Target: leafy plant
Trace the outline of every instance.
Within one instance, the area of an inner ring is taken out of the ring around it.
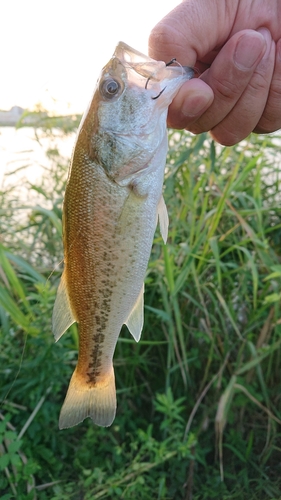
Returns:
[[[1,193],[0,298],[1,384],[0,463],[3,473],[0,485],[1,498],[39,499],[113,499],[117,498],[205,500],[216,499],[276,499],[280,497],[280,459],[281,441],[280,378],[281,214],[279,190],[280,160],[277,145],[280,137],[253,136],[231,149],[215,145],[205,133],[197,137],[181,132],[170,131],[164,195],[170,218],[169,238],[165,247],[157,230],[145,285],[145,323],[141,342],[135,343],[124,326],[114,356],[118,403],[117,417],[110,429],[96,427],[88,419],[75,428],[59,431],[57,425],[59,412],[77,356],[78,339],[76,324],[55,345],[51,331],[51,316],[62,262],[61,221],[62,203],[68,161],[59,154],[59,137],[47,122],[44,131],[36,130],[38,141],[43,133],[51,141],[47,152],[50,167],[39,183],[27,186],[37,194],[36,203],[27,205],[13,195],[13,188]],[[20,209],[25,216],[16,217]]]

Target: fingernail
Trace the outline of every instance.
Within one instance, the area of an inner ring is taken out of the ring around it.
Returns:
[[[244,70],[248,70],[254,67],[262,56],[266,49],[265,39],[263,33],[253,32],[242,35],[238,42],[234,56],[234,62],[238,68]]]

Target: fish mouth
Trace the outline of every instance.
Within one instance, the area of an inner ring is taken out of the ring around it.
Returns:
[[[116,57],[127,70],[133,70],[134,74],[143,79],[145,91],[149,89],[156,95],[151,95],[151,99],[156,100],[167,90],[171,87],[174,87],[173,81],[177,80],[186,81],[190,79],[194,76],[194,71],[191,67],[183,66],[177,62],[175,57],[166,63],[162,61],[157,61],[131,47],[124,42],[120,41],[117,45],[114,52],[113,57]]]
[[[159,62],[140,52],[121,41],[117,45],[114,52],[113,56],[117,58],[121,61],[125,67],[130,66],[138,73],[142,76],[147,78],[150,76],[152,76],[155,71],[155,63],[159,64]],[[161,66],[164,64],[160,62]]]
[[[182,69],[183,73],[185,71],[188,78],[189,79],[193,78],[194,74],[194,70],[190,67],[186,66],[182,66],[178,63],[177,63]],[[150,97],[154,100],[158,99],[162,94],[165,91],[166,87],[164,87],[159,93],[159,94],[154,97]],[[176,58],[172,58],[167,64],[166,62],[166,67],[170,66],[175,63],[177,62]],[[149,76],[147,79],[145,86],[145,89],[147,89],[148,83],[151,80],[152,76]]]

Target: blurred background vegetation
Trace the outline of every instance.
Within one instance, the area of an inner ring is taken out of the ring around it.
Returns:
[[[196,137],[184,132],[169,131],[170,150],[168,155],[164,194],[170,219],[168,244],[164,247],[157,229],[145,285],[145,323],[141,340],[137,345],[124,327],[117,345],[114,359],[118,404],[116,419],[110,428],[96,427],[89,418],[77,427],[58,431],[58,417],[76,361],[78,342],[76,324],[55,345],[51,329],[51,315],[62,266],[63,251],[61,229],[62,204],[69,160],[60,156],[58,135],[54,144],[54,127],[63,126],[60,134],[73,133],[77,122],[73,120],[67,123],[45,122],[36,131],[36,137],[50,137],[50,146],[46,151],[49,167],[38,184],[28,183],[29,192],[37,194],[35,203],[16,197],[16,185],[0,193],[0,397],[0,491],[2,500],[65,499],[180,499],[184,500],[237,499],[280,499],[281,483],[281,368],[281,322],[280,309],[281,287],[281,213],[279,188],[280,166],[280,136],[253,136],[232,148],[219,147],[205,134]]]

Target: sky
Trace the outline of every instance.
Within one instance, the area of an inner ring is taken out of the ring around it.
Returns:
[[[91,97],[100,70],[110,58],[118,41],[121,40],[142,52],[147,53],[148,36],[153,26],[178,4],[180,0],[92,0],[0,0],[1,23],[0,38],[1,56],[0,109],[6,110],[15,105],[30,109],[40,102],[46,109],[60,113],[72,112],[82,113]]]

